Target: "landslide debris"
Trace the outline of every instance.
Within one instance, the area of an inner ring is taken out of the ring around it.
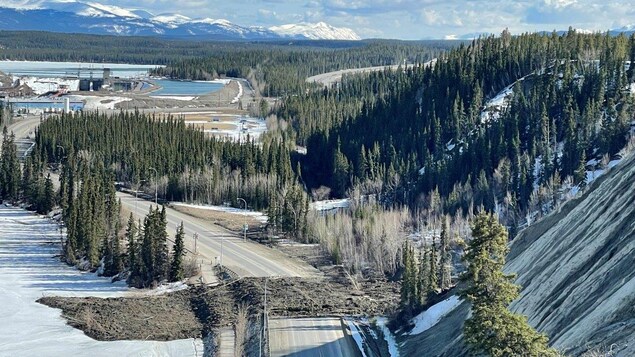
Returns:
[[[200,337],[203,326],[191,307],[189,290],[184,290],[168,294],[156,296],[109,298],[83,297],[41,297],[37,302],[62,310],[62,315],[70,325],[85,332],[87,336],[101,341],[124,340],[151,340],[164,341],[196,337]]]
[[[349,276],[340,265],[324,268],[326,278],[241,278],[215,286],[192,286],[188,289],[157,296],[143,296],[111,298],[43,297],[37,302],[62,310],[62,315],[70,325],[83,331],[89,336],[98,340],[169,340],[207,336],[221,328],[235,327],[239,309],[243,306],[247,307],[249,320],[256,320],[264,307],[265,280],[267,287],[267,309],[270,316],[305,317],[334,316],[367,316],[386,315],[392,313],[399,304],[399,284],[382,278],[376,278],[355,280]]]

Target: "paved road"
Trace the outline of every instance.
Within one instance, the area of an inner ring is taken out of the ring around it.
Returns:
[[[214,263],[221,263],[242,277],[247,276],[261,277],[282,276],[294,276],[301,277],[320,276],[319,272],[307,263],[289,257],[281,252],[250,241],[245,241],[236,234],[221,227],[197,218],[179,212],[170,208],[166,208],[169,234],[173,235],[177,226],[183,221],[186,238],[186,246],[189,250],[194,251],[194,233],[198,234],[196,250],[200,259],[202,259],[204,271]],[[124,208],[140,216],[146,215],[153,203],[127,194],[118,192],[118,196],[121,200]],[[212,277],[205,274],[205,282],[212,282]],[[237,219],[242,219],[242,216],[237,216]]]
[[[230,327],[220,328],[219,335],[219,350],[218,357],[235,357],[235,333],[233,328]]]
[[[359,68],[347,69],[324,73],[317,75],[309,77],[305,81],[311,83],[316,82],[328,86],[332,85],[333,83],[340,82],[344,74],[356,74],[368,72],[381,71],[388,69],[394,70],[398,69],[400,65],[392,65],[388,66],[379,66]],[[436,61],[436,59],[424,63],[424,66],[428,66]],[[407,69],[416,66],[413,64],[406,64]]]
[[[15,118],[13,123],[8,126],[8,131],[14,133],[15,137],[20,139],[28,137],[32,139],[35,128],[39,125],[40,119],[40,115],[30,115],[25,117],[19,117]]]
[[[272,357],[292,356],[297,357],[348,357],[361,356],[359,352],[351,338],[346,336],[343,329],[340,318],[269,318],[269,340]]]

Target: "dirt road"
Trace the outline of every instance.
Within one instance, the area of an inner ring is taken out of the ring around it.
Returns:
[[[336,357],[340,357],[359,356],[361,354],[354,344],[344,332],[340,318],[326,318],[273,318],[269,320],[269,339],[272,357],[284,356],[305,357],[319,357],[323,356]]]

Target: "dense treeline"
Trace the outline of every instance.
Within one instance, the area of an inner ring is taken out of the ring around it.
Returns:
[[[105,167],[103,162],[91,156],[85,151],[76,154],[71,148],[69,156],[65,157],[60,178],[59,198],[63,220],[67,230],[67,237],[64,248],[64,258],[66,262],[87,270],[100,269],[100,274],[109,277],[124,274],[129,285],[141,288],[155,285],[164,281],[179,281],[185,277],[183,270],[183,255],[184,255],[182,226],[176,236],[172,259],[169,254],[165,209],[153,208],[144,219],[143,227],[137,226],[131,213],[124,237],[121,237],[121,203],[116,198],[113,172]],[[38,155],[33,155],[36,160]]]
[[[125,183],[136,190],[143,182],[142,188],[154,193],[155,185],[160,197],[167,200],[219,204],[229,202],[238,207],[237,197],[244,198],[253,209],[269,210],[272,225],[287,231],[302,232],[308,206],[308,197],[298,182],[298,177],[291,167],[290,144],[281,139],[269,139],[260,145],[251,140],[241,143],[208,137],[205,133],[190,126],[186,126],[182,120],[169,117],[156,117],[138,113],[121,113],[110,116],[98,113],[83,113],[62,115],[58,118],[51,118],[41,124],[36,135],[36,152],[42,161],[59,162],[69,153],[82,153],[99,161],[115,173],[110,179]]]
[[[60,204],[63,210],[63,218],[67,231],[67,237],[65,245],[65,259],[70,264],[79,264],[86,269],[95,269],[100,265],[102,257],[105,257],[105,274],[111,276],[120,272],[123,268],[118,234],[120,222],[120,205],[116,198],[113,176],[100,161],[93,161],[90,157],[83,155],[77,156],[71,151],[60,176]]]
[[[514,37],[505,32],[501,37],[483,38],[442,55],[433,67],[381,72],[346,78],[340,87],[315,91],[289,99],[277,113],[278,117],[291,123],[288,130],[298,130],[298,144],[307,144],[307,155],[301,160],[303,177],[310,187],[329,186],[334,197],[342,197],[354,186],[382,195],[386,202],[406,204],[416,209],[426,208],[432,194],[437,191],[443,199],[441,210],[452,213],[482,206],[491,211],[503,201],[517,213],[539,205],[533,184],[551,182],[550,188],[557,187],[564,178],[572,176],[575,184],[583,181],[585,160],[615,153],[625,145],[629,122],[633,117],[632,97],[627,87],[633,80],[633,69],[624,64],[635,55],[635,39],[601,34],[585,35],[571,31],[565,35],[530,34]],[[481,116],[485,103],[506,87],[516,82],[508,105]]]
[[[25,161],[22,169],[19,161],[15,138],[13,133],[9,134],[5,126],[3,132],[2,145],[0,151],[0,201],[7,201],[15,204],[21,202],[27,203],[29,208],[41,214],[48,214],[56,204],[57,200],[57,196],[54,190],[54,186],[50,175],[44,175],[46,164],[37,157],[28,156]]]
[[[407,41],[385,40],[345,41],[278,41],[256,42],[196,41],[150,37],[130,37],[81,34],[66,34],[31,31],[1,31],[0,36],[0,59],[43,61],[77,61],[99,63],[109,62],[122,63],[167,65],[167,68],[157,68],[154,74],[183,79],[195,79],[206,80],[224,76],[248,78],[256,89],[268,96],[302,93],[311,86],[304,81],[309,76],[335,70],[380,65],[391,65],[405,62],[412,63],[423,62],[456,45],[457,41]]]
[[[183,79],[207,79],[216,78],[221,75],[246,78],[250,80],[252,86],[265,96],[283,96],[303,93],[310,88],[317,88],[315,84],[307,83],[305,78],[318,74],[342,69],[399,64],[404,62],[413,63],[422,63],[436,57],[442,52],[456,45],[456,43],[439,41],[411,42],[393,41],[368,41],[350,48],[321,48],[301,47],[284,48],[279,46],[262,47],[258,46],[219,51],[212,56],[188,59],[171,63],[167,67],[154,69],[154,74]]]
[[[7,200],[14,202],[18,200],[20,196],[20,165],[17,156],[17,148],[15,142],[15,137],[13,133],[9,134],[6,127],[3,127],[3,137],[0,155],[0,200]]]

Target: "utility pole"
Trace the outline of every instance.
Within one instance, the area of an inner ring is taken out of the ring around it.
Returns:
[[[148,169],[151,170],[153,170],[155,173],[155,204],[158,208],[158,173],[156,169],[152,167]]]
[[[296,211],[292,206],[291,209],[294,214],[294,233],[293,231],[294,237],[296,237],[297,233],[297,215]]]
[[[268,278],[265,278],[264,298],[264,302],[263,323],[263,327],[261,331],[260,341],[261,339],[260,348],[260,357],[262,357],[262,350],[264,342],[265,331],[267,324],[267,284]]]
[[[243,211],[244,221],[243,229],[244,235],[244,240],[246,243],[246,236],[248,225],[247,227],[246,217],[247,205],[246,201],[242,198],[238,197],[237,200],[241,201],[241,199],[244,203],[244,213]]]

